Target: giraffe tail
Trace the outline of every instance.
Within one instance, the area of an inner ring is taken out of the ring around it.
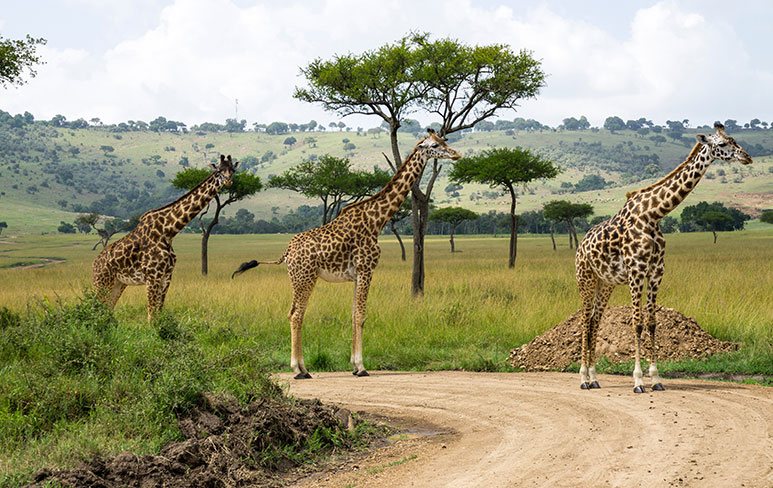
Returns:
[[[232,275],[232,279],[236,276],[248,270],[256,267],[262,264],[279,264],[284,262],[287,252],[285,252],[278,260],[274,261],[264,261],[250,260],[252,261],[242,263],[236,271]]]

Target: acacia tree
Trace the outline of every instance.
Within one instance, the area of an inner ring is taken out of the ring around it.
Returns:
[[[86,233],[92,229],[100,236],[100,240],[96,242],[91,251],[95,250],[101,244],[105,248],[113,235],[124,230],[127,222],[119,218],[108,219],[104,219],[102,228],[96,227],[101,219],[98,213],[82,214],[74,220],[75,223],[79,230]]]
[[[430,214],[429,220],[443,222],[450,224],[450,237],[451,253],[455,252],[454,236],[457,226],[465,221],[478,219],[479,215],[473,211],[460,207],[446,207],[437,210]]]
[[[305,161],[270,180],[269,187],[286,189],[298,192],[309,198],[317,198],[322,200],[323,210],[323,225],[331,221],[344,205],[356,202],[384,187],[391,177],[388,172],[375,167],[372,172],[351,169],[351,164],[348,158],[340,158],[329,155],[325,155],[314,161]]]
[[[47,41],[42,38],[34,38],[29,35],[23,40],[5,39],[0,35],[0,86],[14,85],[19,86],[27,82],[22,78],[25,68],[29,73],[30,77],[35,77],[37,73],[33,68],[33,66],[42,62],[36,51],[38,45],[45,45]]]
[[[773,211],[767,211],[760,215],[760,221],[764,223],[773,224]]]
[[[201,250],[201,275],[208,275],[208,241],[212,231],[219,221],[219,216],[223,208],[233,203],[241,200],[262,190],[263,186],[259,177],[249,173],[241,172],[233,175],[231,185],[222,187],[219,193],[214,197],[215,209],[212,220],[204,221],[205,215],[209,212],[212,202],[198,215],[198,222],[202,233]],[[188,191],[192,189],[210,175],[212,171],[207,168],[187,168],[175,175],[175,177],[171,182],[174,187]]]
[[[304,89],[296,88],[294,96],[305,101],[321,103],[323,107],[344,116],[354,114],[379,115],[389,127],[393,161],[388,161],[394,172],[401,161],[397,133],[406,115],[415,110],[422,109],[441,117],[440,137],[469,128],[504,109],[515,109],[519,100],[535,97],[545,78],[539,63],[525,50],[516,55],[507,45],[467,46],[454,39],[430,41],[427,33],[411,33],[394,43],[360,55],[337,56],[331,61],[316,60],[301,71],[311,87]],[[432,165],[432,172],[424,190],[420,189],[421,176],[412,189],[412,200],[414,258],[412,277],[412,296],[424,295],[424,240],[429,213],[429,203],[434,183],[442,167],[435,159]]]
[[[523,50],[518,53],[513,52],[508,45],[469,46],[454,39],[447,38],[430,41],[428,34],[412,34],[412,42],[421,47],[416,51],[420,56],[421,69],[420,74],[423,81],[429,88],[419,104],[423,109],[438,116],[441,121],[438,133],[441,137],[474,127],[505,109],[515,110],[521,100],[534,98],[545,84],[545,75],[538,60],[534,59],[531,52]],[[412,280],[412,291],[414,295],[422,295],[424,288],[424,242],[429,214],[429,204],[434,183],[442,168],[434,159],[424,192],[420,189],[421,178],[412,189],[414,241],[414,262]],[[511,268],[514,264],[515,244],[511,242]]]
[[[566,222],[569,230],[569,248],[572,249],[572,239],[576,248],[578,244],[578,240],[574,224],[574,220],[578,218],[586,218],[594,213],[592,205],[587,203],[580,203],[576,204],[565,200],[554,200],[547,203],[543,206],[543,216],[547,219]]]
[[[722,230],[733,223],[733,218],[729,215],[725,213],[717,211],[710,211],[703,213],[696,222],[706,229],[711,231],[713,234],[713,243],[716,244],[717,238],[717,231]]]
[[[462,158],[455,162],[449,174],[449,179],[459,183],[480,183],[489,184],[491,188],[499,188],[509,193],[511,198],[510,215],[510,229],[509,268],[514,268],[517,252],[517,237],[518,217],[516,213],[517,196],[516,189],[538,179],[548,179],[553,178],[559,174],[560,170],[549,160],[524,148],[492,148],[472,157]]]

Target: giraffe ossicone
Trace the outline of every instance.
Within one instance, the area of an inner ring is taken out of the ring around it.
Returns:
[[[622,209],[609,220],[599,223],[588,231],[577,250],[575,260],[577,282],[582,301],[582,351],[580,373],[581,389],[594,389],[599,387],[595,370],[595,346],[598,327],[614,287],[620,285],[628,285],[632,303],[632,324],[635,346],[634,393],[646,393],[641,366],[641,334],[646,324],[651,338],[649,373],[653,390],[664,390],[656,365],[655,342],[655,323],[656,299],[663,275],[665,242],[658,224],[663,217],[677,207],[696,186],[713,160],[736,161],[744,165],[752,163],[752,159],[733,138],[727,135],[722,124],[716,122],[714,135],[696,135],[697,142],[685,161],[658,182],[627,194],[627,200]],[[642,307],[642,298],[646,282],[646,307]]]
[[[148,301],[148,321],[151,322],[161,310],[171,281],[172,274],[176,261],[176,256],[172,247],[172,239],[215,197],[222,187],[230,185],[239,162],[234,163],[230,155],[226,157],[221,154],[219,166],[213,166],[215,171],[183,196],[168,205],[147,212],[141,216],[136,227],[125,236],[103,249],[93,263],[93,283],[98,297],[113,308],[123,292],[128,285],[146,285]]]
[[[352,342],[350,359],[354,376],[368,376],[363,363],[362,347],[367,298],[373,272],[378,263],[381,251],[378,245],[378,236],[385,225],[401,206],[412,186],[421,175],[428,160],[433,158],[455,160],[462,157],[431,129],[429,135],[418,142],[411,153],[384,188],[368,199],[345,207],[338,216],[326,225],[295,235],[291,240],[283,255],[276,261],[253,261],[244,263],[234,272],[233,277],[260,264],[273,264],[286,263],[292,287],[293,299],[289,317],[291,328],[291,366],[298,380],[311,377],[304,364],[301,337],[303,319],[309,299],[318,278],[333,282],[354,282],[354,294],[352,316]]]

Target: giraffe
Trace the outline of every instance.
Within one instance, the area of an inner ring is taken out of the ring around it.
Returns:
[[[677,207],[698,183],[713,160],[737,161],[745,165],[752,163],[752,159],[733,138],[727,135],[722,124],[715,123],[716,133],[707,136],[697,135],[697,142],[685,161],[661,180],[649,186],[627,193],[625,205],[614,217],[591,228],[576,251],[576,278],[582,301],[582,352],[580,376],[582,390],[599,388],[595,370],[595,345],[598,326],[615,285],[628,285],[633,309],[631,322],[635,341],[634,393],[646,393],[640,361],[640,345],[643,328],[646,323],[651,338],[649,373],[653,390],[664,390],[656,365],[655,348],[655,317],[656,299],[663,275],[665,242],[658,224],[663,217]],[[646,311],[642,311],[642,297],[645,280],[647,285]]]
[[[419,178],[429,158],[458,160],[461,156],[447,145],[446,141],[430,129],[428,137],[419,141],[411,153],[384,188],[368,199],[345,207],[337,217],[326,225],[295,235],[291,240],[283,255],[276,261],[252,261],[244,263],[234,272],[233,277],[260,264],[278,264],[286,262],[293,293],[293,300],[289,316],[291,328],[291,367],[296,374],[295,379],[312,378],[303,362],[301,335],[303,318],[310,296],[318,278],[331,282],[354,282],[354,295],[352,315],[352,341],[350,358],[354,376],[369,376],[363,364],[362,349],[363,327],[366,316],[366,303],[373,272],[378,263],[381,251],[378,245],[378,236],[385,225],[401,206],[414,183]]]
[[[128,285],[146,285],[148,301],[148,321],[152,322],[162,308],[175,264],[176,258],[172,245],[172,240],[217,194],[222,187],[231,185],[233,175],[239,163],[233,163],[230,154],[227,158],[221,155],[219,166],[211,165],[215,171],[186,194],[166,206],[144,213],[135,228],[122,238],[103,249],[93,263],[93,281],[98,297],[112,308]]]

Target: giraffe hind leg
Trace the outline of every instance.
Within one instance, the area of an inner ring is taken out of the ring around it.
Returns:
[[[293,379],[308,379],[312,378],[304,364],[302,342],[302,332],[303,320],[310,296],[315,283],[313,279],[308,279],[298,283],[293,282],[293,301],[289,315],[291,330],[291,367],[296,374]]]
[[[581,364],[580,371],[581,389],[590,389],[591,385],[589,372],[593,365],[591,361],[591,348],[596,346],[590,343],[591,336],[590,331],[591,324],[596,291],[596,286],[597,278],[589,270],[583,273],[578,272],[577,276],[578,286],[582,300],[581,321]]]
[[[589,377],[589,388],[593,389],[600,388],[596,375],[595,365],[596,361],[596,344],[598,332],[603,314],[606,308],[615,285],[604,283],[598,280],[596,288],[594,307],[589,328],[589,352],[590,356]]]

